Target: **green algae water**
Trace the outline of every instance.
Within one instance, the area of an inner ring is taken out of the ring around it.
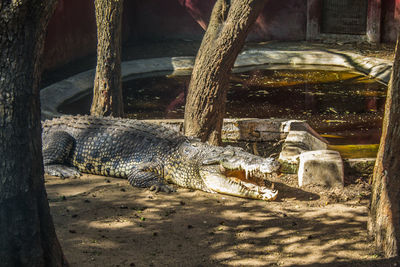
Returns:
[[[311,66],[299,66],[295,68],[276,68],[243,70],[239,73],[233,73],[230,79],[230,89],[227,95],[226,112],[226,118],[281,118],[305,120],[319,133],[326,138],[333,145],[360,144],[375,144],[379,143],[385,99],[386,86],[362,74],[341,68],[317,69]],[[163,76],[139,78],[124,82],[123,88],[125,111],[128,117],[142,119],[183,118],[185,99],[189,85],[190,76],[163,75]],[[88,114],[92,96],[88,96],[60,107],[60,112],[71,114]]]

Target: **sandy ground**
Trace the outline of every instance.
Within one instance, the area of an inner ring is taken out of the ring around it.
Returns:
[[[132,188],[126,180],[92,175],[85,175],[79,178],[62,180],[55,177],[46,177],[47,192],[56,229],[65,254],[72,266],[284,266],[322,264],[329,266],[354,265],[383,266],[379,256],[375,253],[367,236],[366,228],[369,185],[359,179],[341,190],[326,190],[322,188],[297,188],[295,176],[282,176],[273,178],[275,188],[279,190],[278,200],[271,202],[245,199],[178,188],[177,192],[169,194],[151,192],[145,189]]]

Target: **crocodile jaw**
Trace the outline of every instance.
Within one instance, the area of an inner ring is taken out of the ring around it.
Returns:
[[[245,182],[233,177],[228,177],[220,172],[220,166],[213,165],[215,166],[209,166],[200,170],[200,175],[208,189],[212,192],[217,193],[225,194],[234,196],[246,198],[259,199],[267,201],[275,200],[277,196],[278,192],[275,190],[270,189],[250,183]]]
[[[280,163],[273,158],[265,158],[246,152],[242,148],[228,146],[226,147],[214,147],[203,145],[200,150],[202,151],[200,156],[201,160],[201,165],[215,165],[220,164],[224,169],[233,170],[244,170],[246,174],[246,178],[255,174],[266,177],[267,175],[278,171],[280,167]]]
[[[249,153],[240,148],[228,146],[226,147],[217,147],[206,144],[193,139],[188,142],[182,143],[179,149],[180,155],[186,162],[191,162],[196,166],[196,170],[205,187],[201,190],[247,198],[267,200],[274,200],[277,195],[277,191],[269,189],[265,187],[242,181],[243,180],[248,180],[249,176],[255,176],[264,177],[268,174],[278,171],[280,165],[275,159],[271,158],[266,159]],[[240,180],[236,178],[237,174],[233,174],[229,171],[244,171],[246,175],[245,179]]]

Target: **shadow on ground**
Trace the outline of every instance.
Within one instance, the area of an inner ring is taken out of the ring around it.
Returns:
[[[269,202],[244,199],[183,189],[173,194],[153,193],[143,189],[133,188],[124,180],[97,176],[84,175],[79,179],[66,180],[50,177],[46,177],[46,186],[57,233],[66,255],[72,266],[267,266],[281,265],[286,266],[344,266],[352,263],[367,266],[382,263],[373,252],[367,239],[366,230],[367,211],[365,202],[349,201],[330,205],[324,195],[308,192],[282,184],[278,186],[283,196],[279,201]]]

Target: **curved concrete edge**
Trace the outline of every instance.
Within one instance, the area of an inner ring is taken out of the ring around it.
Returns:
[[[73,76],[44,88],[40,92],[42,119],[49,119],[63,115],[58,112],[58,107],[62,104],[67,101],[89,93],[93,86],[95,75],[95,69],[92,69]],[[126,79],[132,76],[140,74],[167,71],[175,72],[173,71],[187,70],[192,68],[194,63],[194,57],[173,57],[169,58],[164,58],[143,59],[122,62],[121,67],[121,74],[123,79]]]
[[[375,78],[385,83],[389,82],[392,66],[392,61],[377,58],[367,57],[354,53],[338,51],[339,50],[300,50],[296,51],[290,50],[273,50],[265,48],[265,49],[250,50],[242,52],[235,63],[235,67],[239,67],[251,65],[274,64],[310,65],[333,65],[348,68],[352,68],[358,71]]]
[[[90,70],[73,76],[59,82],[53,84],[45,88],[40,91],[40,97],[41,105],[42,119],[51,119],[51,118],[63,115],[57,111],[58,107],[63,103],[69,99],[72,99],[78,96],[87,92],[93,87],[93,83],[95,74],[95,70]]]
[[[311,65],[331,65],[354,69],[365,74],[375,78],[385,83],[389,82],[392,66],[392,62],[382,59],[366,57],[358,54],[344,52],[333,50],[326,51],[314,50],[280,50],[264,48],[259,48],[244,51],[239,55],[233,67],[237,68],[270,64]],[[58,107],[63,103],[67,101],[89,93],[93,86],[95,68],[78,74],[61,81],[53,84],[41,90],[40,95],[42,106],[42,119],[47,119],[63,115],[58,112]],[[122,62],[122,78],[126,79],[145,73],[168,72],[172,73],[192,69],[194,64],[195,57],[165,57],[163,58],[142,59]]]

